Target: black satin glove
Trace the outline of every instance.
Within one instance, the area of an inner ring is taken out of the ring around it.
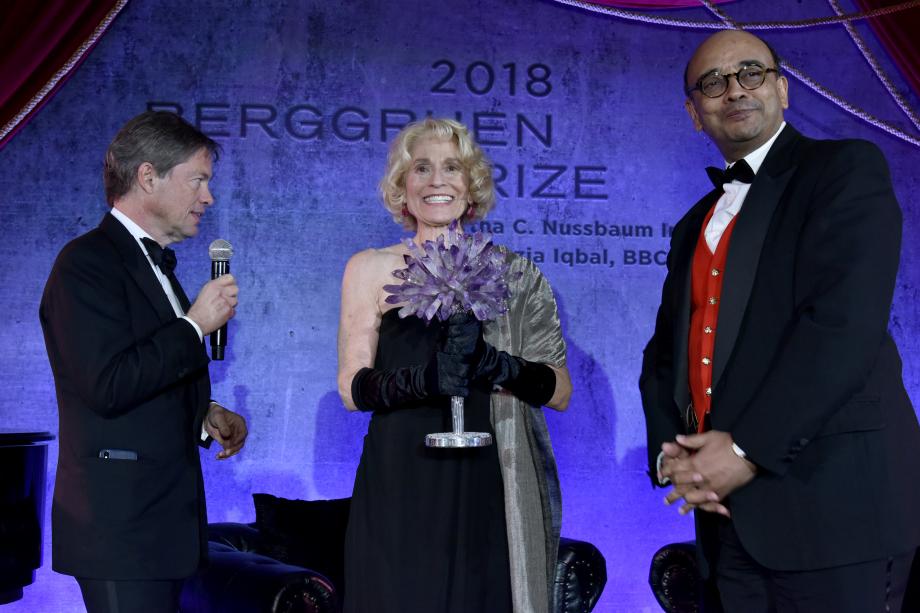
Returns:
[[[467,357],[471,363],[475,364],[479,360],[485,344],[482,338],[482,323],[470,312],[460,312],[452,315],[447,319],[440,345],[442,351],[449,354]]]
[[[442,351],[438,351],[424,368],[423,375],[428,396],[468,396],[473,372],[473,362],[470,356]]]
[[[472,314],[473,313],[455,313],[448,318],[438,341],[438,350],[425,368],[424,375],[429,395],[468,396],[474,367],[480,357],[476,350],[483,345],[481,330],[483,325]]]
[[[499,350],[484,341],[472,378],[484,380],[504,388],[523,401],[534,406],[543,406],[551,399],[555,391],[556,374],[550,367],[542,363],[532,362]]]
[[[384,369],[364,368],[358,371],[352,381],[352,398],[357,408],[363,411],[387,411],[399,408],[410,402],[436,396],[468,396],[474,365],[478,359],[477,348],[484,345],[481,336],[481,323],[470,314],[455,314],[449,318],[438,341],[438,349],[427,364],[423,365]]]
[[[456,395],[461,396],[468,395],[472,367],[470,363],[459,362],[458,357],[438,352],[432,358],[427,365],[412,366],[387,369],[363,368],[356,373],[352,381],[351,388],[352,398],[357,408],[363,411],[388,411],[400,408],[409,403],[431,397]]]

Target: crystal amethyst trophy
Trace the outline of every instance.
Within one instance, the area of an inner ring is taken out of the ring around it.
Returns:
[[[426,241],[420,248],[410,240],[406,241],[410,253],[405,256],[407,268],[394,271],[393,275],[404,282],[399,285],[386,285],[383,289],[390,294],[385,301],[391,304],[403,304],[398,313],[401,318],[413,315],[430,322],[436,317],[444,322],[454,313],[469,311],[480,321],[490,320],[507,311],[507,300],[510,294],[505,278],[508,268],[504,254],[493,245],[490,236],[481,233],[464,234],[459,231],[457,222],[453,222],[445,235],[440,235],[436,241]],[[452,432],[434,433],[426,435],[426,446],[441,448],[465,448],[489,446],[493,437],[487,432],[464,432],[464,397],[451,396]]]

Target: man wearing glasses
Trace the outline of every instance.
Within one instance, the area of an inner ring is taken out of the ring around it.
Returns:
[[[862,140],[821,141],[805,138],[782,119],[788,104],[788,85],[775,52],[761,40],[742,31],[722,31],[705,40],[688,63],[684,80],[687,110],[696,128],[708,134],[725,159],[727,169],[707,168],[716,188],[694,205],[674,229],[656,330],[646,349],[640,383],[647,424],[650,467],[655,485],[672,485],[665,502],[678,504],[681,515],[694,510],[704,572],[714,579],[727,612],[842,612],[899,611],[920,533],[920,427],[902,382],[900,356],[887,328],[899,260],[901,217],[886,163],[877,147]]]

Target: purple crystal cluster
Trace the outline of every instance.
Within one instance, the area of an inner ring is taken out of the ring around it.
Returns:
[[[385,285],[383,289],[390,294],[385,301],[390,304],[404,304],[398,312],[401,318],[413,315],[429,322],[436,316],[443,321],[456,312],[471,311],[479,321],[490,320],[505,312],[510,294],[506,279],[509,266],[504,255],[493,243],[490,235],[479,232],[469,234],[461,233],[456,220],[450,226],[446,235],[439,236],[436,242],[427,241],[419,248],[410,239],[405,240],[410,252],[405,257],[407,268],[394,271],[392,275],[404,281],[399,285]]]

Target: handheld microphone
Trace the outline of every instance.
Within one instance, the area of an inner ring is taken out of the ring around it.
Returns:
[[[216,239],[209,245],[209,254],[211,261],[211,280],[216,279],[221,276],[230,272],[229,262],[233,254],[232,246],[229,242],[223,239]],[[223,360],[224,356],[225,348],[227,344],[227,324],[225,324],[210,334],[210,341],[212,360]]]

